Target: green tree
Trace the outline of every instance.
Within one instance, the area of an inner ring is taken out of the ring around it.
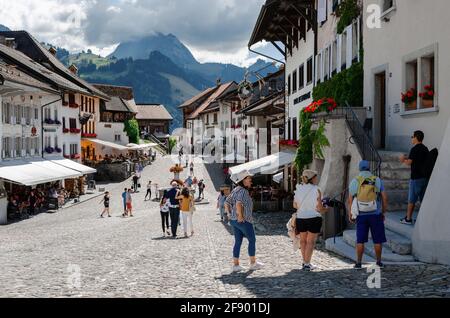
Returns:
[[[140,142],[140,137],[139,125],[136,119],[130,119],[125,121],[125,127],[124,132],[126,132],[128,137],[129,137],[129,142],[132,143],[139,144]]]

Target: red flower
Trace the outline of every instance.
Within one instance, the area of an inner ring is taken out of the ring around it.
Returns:
[[[432,86],[431,85],[427,85],[423,88],[425,88],[425,90],[432,90]]]
[[[434,96],[434,92],[432,91],[428,91],[428,95],[430,96]],[[424,93],[423,95],[425,95]]]

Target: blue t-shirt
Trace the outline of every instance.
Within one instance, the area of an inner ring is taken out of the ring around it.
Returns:
[[[169,199],[172,206],[179,206],[179,201],[176,199],[178,191],[180,191],[176,188],[172,188],[171,190],[167,191],[164,197],[165,199]]]
[[[127,199],[127,192],[123,192],[125,193],[122,193],[122,198],[124,203],[126,203]]]
[[[350,184],[349,188],[349,192],[352,197],[356,197],[358,193],[358,187],[359,183],[357,179],[355,177]],[[376,211],[372,213],[365,213],[362,215],[377,215],[382,214],[382,206],[381,197],[380,195],[377,201],[377,211]],[[383,181],[379,178],[377,178],[376,182],[376,186],[379,190],[380,188],[380,193],[385,191]],[[373,176],[372,172],[364,171],[359,174],[359,176],[366,178]]]

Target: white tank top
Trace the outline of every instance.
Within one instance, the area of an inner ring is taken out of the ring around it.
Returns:
[[[309,184],[307,185],[301,185],[297,186],[297,189],[295,193],[294,200],[300,208],[298,209],[297,214],[297,219],[309,219],[313,218],[322,217],[322,215],[316,210],[318,201],[319,193],[320,189],[315,185]]]

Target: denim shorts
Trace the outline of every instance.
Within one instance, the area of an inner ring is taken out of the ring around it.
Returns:
[[[415,180],[410,180],[409,190],[408,203],[412,204],[416,204],[418,201],[423,202],[423,200],[428,184],[428,179],[417,179]]]

